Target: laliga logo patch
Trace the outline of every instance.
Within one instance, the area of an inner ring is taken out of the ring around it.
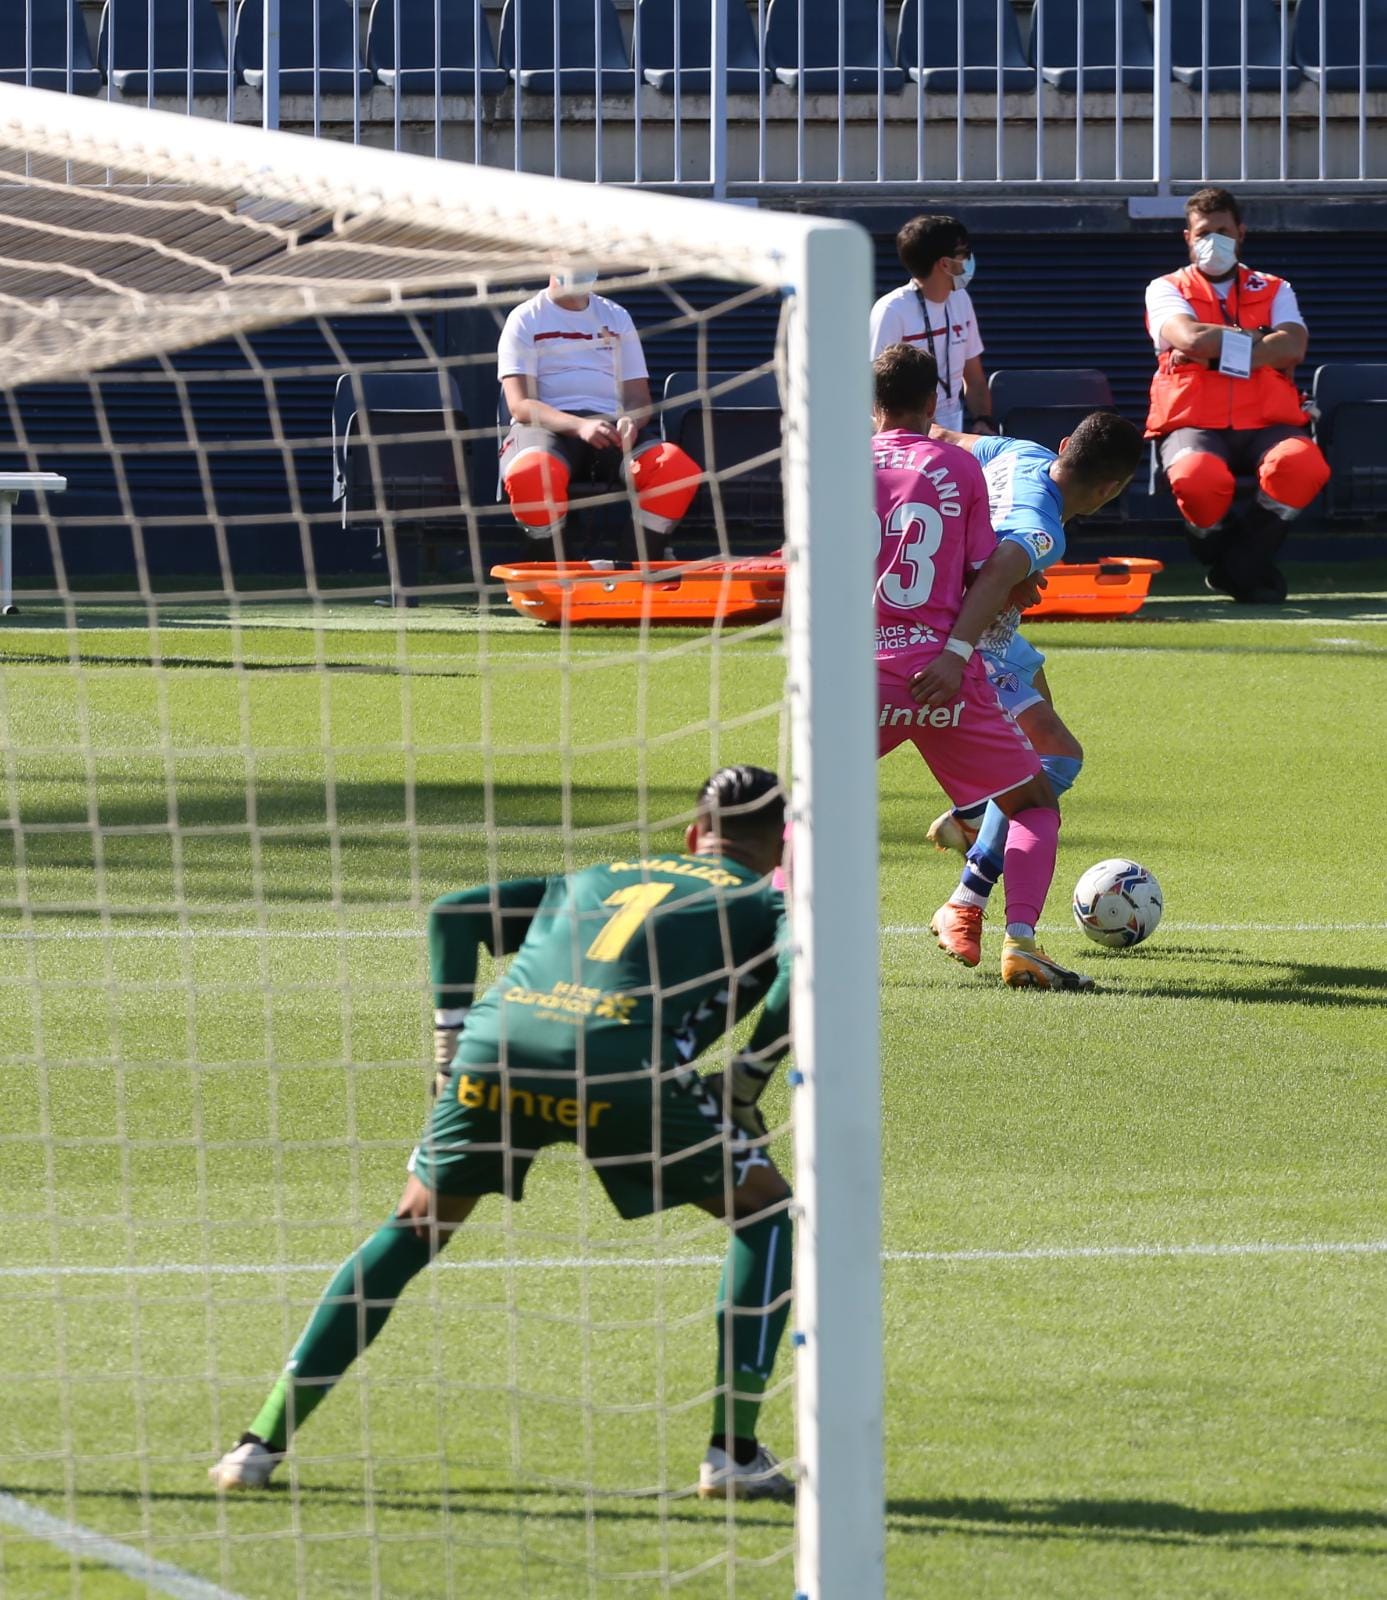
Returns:
[[[1042,557],[1049,553],[1054,547],[1055,542],[1052,536],[1044,532],[1035,532],[1030,537],[1030,543],[1036,557]]]
[[[1008,671],[1001,674],[993,679],[995,687],[999,690],[1009,692],[1015,692],[1019,687],[1019,679],[1017,674]]]

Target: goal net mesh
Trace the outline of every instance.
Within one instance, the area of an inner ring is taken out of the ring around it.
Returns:
[[[18,1594],[107,1594],[113,1566],[154,1592],[203,1596],[788,1594],[793,1514],[694,1498],[716,1387],[713,1303],[726,1230],[690,1207],[624,1224],[570,1145],[543,1154],[520,1205],[488,1198],[295,1441],[278,1494],[218,1499],[205,1470],[248,1426],[333,1268],[391,1213],[427,1110],[432,1012],[424,923],[442,892],[681,845],[700,783],[725,762],[788,768],[786,670],[773,578],[719,566],[778,548],[786,299],[762,258],[710,237],[704,251],[662,244],[657,202],[647,236],[606,222],[600,193],[583,223],[546,215],[541,186],[522,188],[518,217],[440,200],[411,165],[398,189],[304,172],[224,130],[216,153],[179,118],[114,111],[115,140],[72,129],[60,98],[6,90],[0,101],[0,472],[60,474],[64,492],[14,492],[13,602],[0,628],[0,720],[6,816],[0,834],[0,1379],[5,1398],[0,1587]],[[497,338],[504,317],[560,264],[591,268],[636,321],[651,371],[656,427],[688,448],[702,476],[672,543],[680,564],[639,582],[625,563],[657,554],[621,481],[576,506],[555,547],[527,540],[497,489]],[[791,1357],[782,1350],[760,1431],[783,1457],[795,1456]],[[560,558],[571,564],[558,588],[509,592],[493,568]],[[786,1089],[765,1097],[779,1165],[789,1172]],[[624,607],[616,627],[574,621],[605,603]]]

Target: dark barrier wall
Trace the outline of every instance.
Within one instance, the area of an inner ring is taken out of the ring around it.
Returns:
[[[904,281],[892,243],[896,223],[923,207],[955,210],[971,227],[979,267],[971,289],[986,347],[984,367],[1098,366],[1109,375],[1120,410],[1142,420],[1153,355],[1143,325],[1143,290],[1149,278],[1182,265],[1181,221],[1075,230],[1055,227],[1055,210],[922,203],[872,210],[868,219],[877,237],[877,291]],[[10,395],[0,407],[0,466],[37,466],[69,476],[60,531],[64,562],[73,576],[126,574],[135,570],[130,519],[121,512],[126,498],[139,516],[187,516],[176,526],[144,529],[147,562],[154,574],[216,574],[219,562],[192,456],[147,447],[184,437],[176,385],[106,382],[107,410],[116,441],[143,444],[143,453],[122,455],[120,473],[107,455],[71,455],[71,446],[100,440],[88,385],[38,385]],[[308,513],[331,514],[330,421],[334,380],[330,370],[319,376],[274,378],[274,402],[290,439],[310,441],[287,452],[248,451],[208,456],[219,509],[253,519],[230,536],[237,575],[302,573],[299,536],[282,522],[293,482]],[[1387,231],[1357,232],[1324,225],[1311,230],[1251,232],[1244,254],[1247,262],[1291,279],[1311,331],[1310,358],[1298,376],[1307,387],[1315,365],[1376,358],[1364,330],[1376,326],[1387,267]],[[189,385],[200,438],[223,441],[269,437],[267,388],[235,345],[216,345],[179,357],[180,369],[232,373],[215,383]],[[775,346],[776,307],[764,302],[709,324],[705,361],[712,367],[738,368],[766,360]],[[403,319],[374,316],[344,320],[338,333],[355,361],[377,361],[420,354]],[[331,369],[331,354],[315,331],[296,325],[253,336],[254,354],[272,371],[317,364]],[[373,540],[328,524],[312,531],[315,561],[322,573],[369,572]],[[666,372],[699,365],[697,334],[688,327],[645,341],[656,393]],[[461,356],[493,347],[495,318],[490,312],[471,314],[429,335],[451,354]],[[458,370],[470,426],[491,429],[495,400],[493,375],[484,367]],[[16,570],[21,579],[49,573],[48,540],[39,530],[20,528],[16,537]],[[489,434],[473,446],[471,469],[474,498],[488,504],[494,496],[495,454]],[[647,290],[626,300],[639,326],[649,327],[671,314],[664,296]],[[15,447],[16,407],[32,453]],[[1138,519],[1152,510],[1138,490],[1129,508]],[[1050,230],[1015,231],[1030,213]],[[101,519],[90,527],[69,526],[75,516]],[[697,303],[697,285],[680,290]]]

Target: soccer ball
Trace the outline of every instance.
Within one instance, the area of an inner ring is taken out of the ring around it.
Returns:
[[[1163,896],[1157,880],[1146,868],[1130,860],[1118,858],[1102,861],[1089,868],[1078,881],[1073,895],[1073,913],[1078,926],[1090,939],[1109,948],[1120,949],[1136,945],[1146,939],[1157,927],[1162,916]]]

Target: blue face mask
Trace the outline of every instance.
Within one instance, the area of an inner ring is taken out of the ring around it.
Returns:
[[[954,276],[954,288],[959,289],[966,289],[973,279],[976,267],[975,259],[971,254],[964,258],[961,273]]]

